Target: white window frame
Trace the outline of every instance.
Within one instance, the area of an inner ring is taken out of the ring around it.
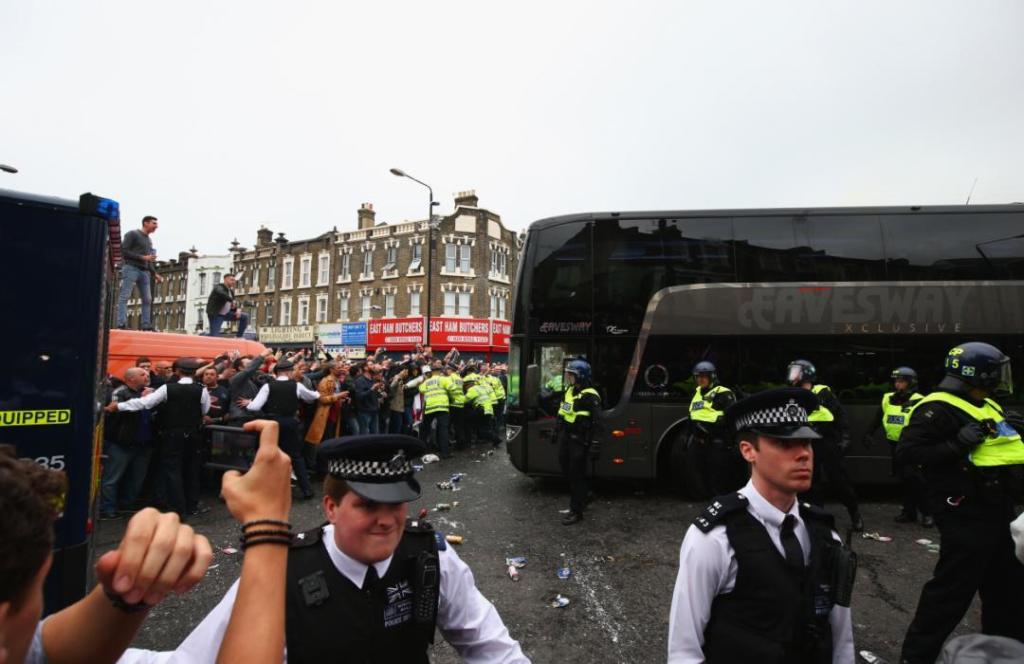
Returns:
[[[297,312],[297,325],[309,325],[310,303],[309,296],[303,296],[299,298]]]
[[[276,260],[274,260],[269,263],[268,267],[267,284],[266,286],[267,290],[274,290],[276,287]]]
[[[385,263],[383,270],[385,272],[391,272],[397,270],[397,262],[398,250],[397,245],[393,245],[386,248]]]
[[[294,268],[294,257],[288,257],[282,260],[281,290],[289,290],[293,288]]]
[[[455,316],[457,309],[457,293],[453,291],[445,291],[443,294],[443,311],[445,316]]]
[[[338,280],[340,282],[346,282],[351,281],[351,254],[344,251],[340,255],[340,260]]]
[[[203,272],[200,272],[198,276],[199,280],[199,296],[206,296],[206,279],[207,275]]]
[[[328,314],[328,296],[325,292],[316,296],[316,323],[326,323]]]
[[[328,286],[330,275],[330,253],[324,252],[318,255],[318,273],[317,286]]]
[[[339,295],[339,321],[346,322],[349,320],[349,296],[345,295]]]
[[[446,272],[453,273],[456,271],[458,264],[458,245],[451,243],[447,243],[445,246],[445,257],[444,268]]]
[[[360,316],[361,320],[368,320],[372,318],[372,297],[369,295],[361,295],[361,314]]]
[[[471,272],[471,257],[472,247],[468,244],[461,244],[459,247],[459,255],[458,268],[460,272],[467,274]]]
[[[363,265],[359,280],[373,280],[373,275],[372,263],[373,261],[373,250],[363,251]]]
[[[291,325],[292,302],[290,298],[281,300],[280,323],[281,326],[287,326]]]
[[[384,297],[385,304],[384,306],[385,316],[391,318],[395,317],[395,305],[396,295],[393,293],[386,293]]]
[[[264,303],[264,318],[266,327],[273,326],[274,314],[272,301],[268,301]]]
[[[472,294],[468,292],[457,292],[457,311],[456,316],[469,316],[470,313]]]
[[[307,288],[311,286],[312,256],[308,254],[300,257],[300,275],[299,288]]]
[[[408,272],[411,273],[423,270],[423,243],[414,243],[411,245],[412,250],[409,268]]]
[[[420,307],[420,292],[414,291],[410,293],[410,316],[421,316]]]

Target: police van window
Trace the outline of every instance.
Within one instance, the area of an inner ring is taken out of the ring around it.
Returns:
[[[859,335],[836,335],[832,336],[748,336],[739,340],[739,389],[748,394],[786,385],[788,363],[796,359],[806,359],[816,366],[817,382],[829,386],[843,403],[875,403],[888,388],[888,378],[893,367],[892,340],[885,336]]]
[[[962,280],[985,279],[1024,279],[1024,209],[1019,213],[986,213],[940,214],[920,213],[882,216],[882,223],[890,278],[901,280]]]
[[[662,219],[603,220],[596,222],[594,227],[595,333],[600,334],[612,327],[612,333],[636,333],[643,319],[650,297],[659,290],[673,285],[734,281],[731,218]]]
[[[669,336],[653,336],[648,338],[641,359],[633,389],[632,398],[636,401],[661,402],[690,402],[696,385],[691,372],[695,364],[703,360],[711,361],[716,366],[720,383],[734,389],[734,383],[737,379],[737,339],[730,337],[717,337],[711,340]]]
[[[592,323],[592,281],[590,225],[582,222],[563,224],[538,231],[524,270],[532,269],[528,279],[529,298],[519,298],[526,301],[531,330],[535,331],[546,323]]]

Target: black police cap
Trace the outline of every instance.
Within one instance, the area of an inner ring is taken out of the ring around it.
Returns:
[[[364,498],[375,502],[392,504],[408,502],[420,497],[420,485],[414,478],[412,460],[421,456],[427,451],[423,442],[409,435],[378,435],[349,436],[327,440],[320,446],[319,455],[326,465],[329,474],[346,482],[353,491]]]
[[[203,362],[195,358],[187,357],[183,357],[175,360],[172,366],[173,369],[179,369],[188,372],[194,372],[203,366]]]
[[[724,417],[725,426],[737,432],[749,431],[762,435],[780,439],[818,439],[822,436],[812,428],[808,420],[808,415],[819,407],[819,401],[816,395],[803,388],[788,388],[771,389],[755,394],[737,402],[725,410]]]
[[[294,363],[287,359],[282,359],[273,365],[273,371],[277,372],[280,371],[284,371],[292,369],[294,367]]]

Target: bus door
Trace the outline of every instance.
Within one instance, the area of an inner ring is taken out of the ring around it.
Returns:
[[[533,344],[529,362],[539,370],[539,395],[536,408],[532,409],[525,424],[527,445],[526,462],[530,473],[549,474],[560,474],[558,448],[554,435],[557,422],[557,415],[566,388],[564,370],[570,360],[587,357],[587,343],[579,341],[544,341]]]

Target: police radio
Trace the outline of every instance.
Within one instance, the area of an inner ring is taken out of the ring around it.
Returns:
[[[432,626],[435,622],[439,590],[439,561],[436,554],[421,550],[416,559],[414,578],[414,619],[417,624]]]

